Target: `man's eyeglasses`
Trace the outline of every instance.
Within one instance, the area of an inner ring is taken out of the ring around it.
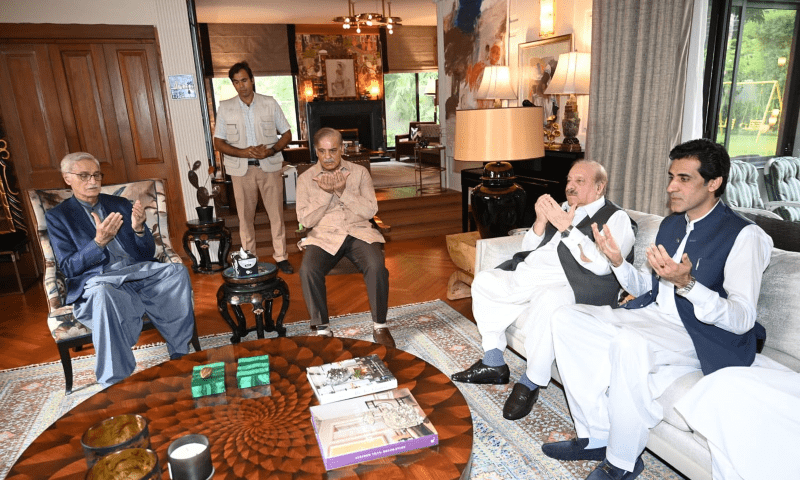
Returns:
[[[99,172],[92,174],[84,173],[80,173],[66,172],[79,177],[82,182],[87,182],[91,177],[97,182],[101,182],[105,174]]]

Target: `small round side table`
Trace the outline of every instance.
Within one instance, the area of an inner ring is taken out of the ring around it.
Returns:
[[[225,225],[224,219],[215,218],[210,221],[191,220],[186,222],[187,230],[183,236],[183,245],[184,249],[192,261],[193,272],[209,274],[216,273],[229,267],[227,259],[231,243],[231,232]],[[212,262],[210,257],[209,244],[213,240],[219,241],[218,254],[218,261]],[[200,257],[199,263],[190,246],[193,241]]]
[[[280,337],[286,337],[286,330],[283,324],[284,318],[289,306],[290,299],[288,286],[282,278],[278,277],[276,265],[264,262],[259,262],[257,272],[249,275],[238,275],[235,267],[226,268],[222,273],[224,281],[217,293],[217,303],[220,314],[232,329],[231,343],[237,343],[250,332],[255,330],[259,339],[264,338],[264,332],[277,332]],[[240,305],[251,303],[255,317],[255,326],[248,329],[246,318]],[[281,296],[282,302],[280,311],[274,323],[272,317],[272,305],[273,299]],[[238,320],[236,324],[229,313],[229,305]]]

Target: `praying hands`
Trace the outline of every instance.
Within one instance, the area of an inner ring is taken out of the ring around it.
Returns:
[[[322,190],[336,195],[340,198],[345,190],[347,178],[348,178],[351,172],[344,172],[340,169],[335,172],[328,172],[326,171],[321,173],[312,179]]]

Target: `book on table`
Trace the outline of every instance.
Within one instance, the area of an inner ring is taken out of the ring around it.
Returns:
[[[307,367],[307,377],[320,404],[324,404],[348,399],[376,392],[397,388],[397,380],[381,359],[376,355],[370,355],[317,366]]]
[[[432,424],[407,388],[401,388],[367,395],[338,402],[310,407],[311,418],[326,470],[347,466],[438,444],[438,433]]]

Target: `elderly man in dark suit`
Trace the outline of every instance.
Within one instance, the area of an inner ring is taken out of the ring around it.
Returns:
[[[130,348],[137,343],[142,326],[142,316],[146,313],[164,338],[171,358],[177,358],[187,353],[194,326],[191,285],[187,270],[182,264],[160,263],[154,258],[155,243],[151,232],[145,223],[145,211],[138,199],[132,206],[127,199],[100,193],[102,177],[98,160],[88,153],[79,152],[66,155],[60,165],[65,182],[72,188],[73,196],[47,212],[46,219],[59,270],[66,276],[67,302],[74,304],[74,318],[91,329],[97,357],[95,370],[98,383],[108,385],[118,382],[131,374],[137,364]]]

